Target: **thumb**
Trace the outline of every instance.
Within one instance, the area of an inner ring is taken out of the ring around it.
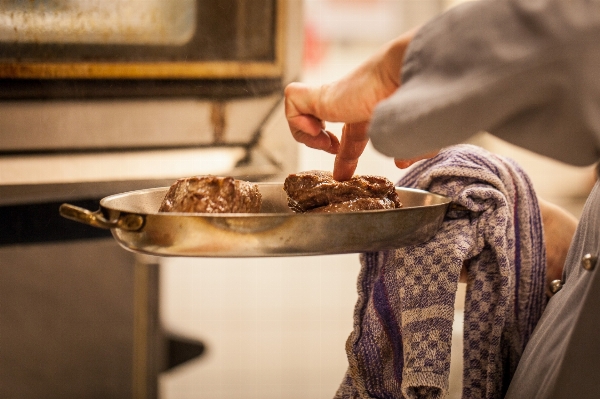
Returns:
[[[436,150],[413,158],[407,159],[394,159],[395,164],[398,168],[403,169],[407,168],[417,162],[422,160],[427,159],[434,157],[438,154],[439,150]]]

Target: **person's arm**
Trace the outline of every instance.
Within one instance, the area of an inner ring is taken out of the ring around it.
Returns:
[[[479,131],[487,131],[512,143],[553,158],[576,165],[588,165],[598,160],[600,144],[600,23],[600,2],[580,0],[481,0],[460,5],[429,22],[419,30],[406,52],[402,74],[402,87],[376,107],[368,134],[375,148],[384,154],[397,158],[408,158],[463,141]]]

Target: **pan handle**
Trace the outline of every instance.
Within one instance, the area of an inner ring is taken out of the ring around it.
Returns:
[[[86,209],[65,203],[60,206],[59,211],[60,215],[68,219],[72,220],[95,227],[106,229],[119,228],[128,231],[136,231],[141,229],[144,223],[144,219],[141,215],[133,214],[128,214],[120,215],[118,219],[114,220],[107,220],[103,215],[101,211],[92,212]]]

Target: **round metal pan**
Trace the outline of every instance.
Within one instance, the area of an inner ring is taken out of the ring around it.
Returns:
[[[64,217],[101,228],[109,228],[119,244],[130,251],[161,256],[218,257],[258,257],[335,254],[385,250],[416,244],[429,240],[439,229],[450,202],[446,197],[415,189],[396,188],[403,207],[398,209],[324,214],[295,214],[287,207],[287,197],[281,183],[258,183],[263,198],[262,213],[246,214],[163,213],[156,212],[169,187],[148,189],[113,195],[100,200],[100,210],[93,212],[67,204],[61,205],[60,212]]]

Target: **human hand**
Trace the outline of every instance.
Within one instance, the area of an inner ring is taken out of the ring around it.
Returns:
[[[401,169],[404,169],[409,167],[415,163],[422,160],[434,157],[438,154],[439,150],[438,150],[425,154],[409,159],[394,159],[394,162],[397,167]]]
[[[316,87],[298,83],[290,83],[285,90],[285,112],[291,132],[295,140],[309,147],[323,150],[333,154],[337,154],[333,173],[335,180],[346,180],[351,178],[356,168],[359,158],[368,142],[367,129],[375,106],[394,92],[400,85],[400,71],[405,51],[416,30],[412,30],[389,43],[350,74],[335,82]],[[340,144],[336,136],[326,130],[325,121],[334,122],[341,122],[345,123]]]

